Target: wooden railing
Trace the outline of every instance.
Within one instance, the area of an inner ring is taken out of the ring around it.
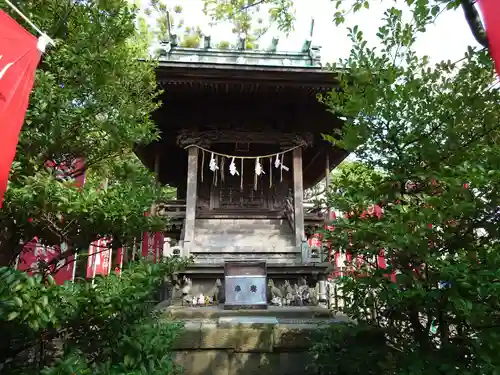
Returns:
[[[166,201],[162,202],[157,205],[157,211],[158,215],[171,217],[172,218],[184,218],[186,214],[186,202],[183,200],[174,200],[170,201]]]
[[[168,200],[170,201],[165,201],[158,204],[156,209],[156,213],[161,216],[167,216],[176,221],[184,219],[186,214],[186,204],[185,200]],[[295,228],[293,197],[287,197],[284,202],[284,212],[288,222],[293,231]],[[304,218],[306,223],[312,223],[316,224],[325,220],[325,215],[320,212],[312,210],[308,210],[304,212]],[[197,208],[201,210],[201,207]]]

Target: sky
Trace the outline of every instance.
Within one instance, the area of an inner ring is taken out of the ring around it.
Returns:
[[[273,36],[280,36],[280,41],[278,47],[278,51],[299,51],[309,33],[312,18],[315,22],[312,44],[322,46],[321,55],[323,63],[335,62],[348,56],[351,44],[347,36],[346,27],[358,24],[370,46],[378,46],[376,33],[381,24],[381,18],[384,11],[395,2],[391,0],[372,1],[369,11],[364,9],[347,17],[345,24],[338,27],[333,24],[334,5],[331,0],[295,0],[296,19],[294,31],[287,37],[271,29],[259,42],[262,47],[268,47]],[[468,46],[478,46],[474,39],[466,22],[461,8],[454,11],[446,11],[441,14],[435,24],[428,27],[427,32],[419,36],[416,46],[417,52],[422,55],[429,55],[431,63],[446,60],[457,61],[462,57]],[[205,30],[208,22],[202,11],[202,0],[162,0],[168,6],[181,5],[183,9],[182,17],[186,25],[201,26]],[[209,31],[214,44],[222,40],[232,41],[231,28],[230,24],[219,23]],[[142,0],[144,5],[148,0]]]

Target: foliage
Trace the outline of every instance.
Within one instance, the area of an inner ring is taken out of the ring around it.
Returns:
[[[462,1],[458,0],[394,0],[393,4],[401,6],[403,4],[409,7],[413,13],[415,20],[422,26],[431,22],[444,10],[452,10],[458,8]],[[338,25],[344,22],[347,15],[352,12],[357,12],[363,9],[369,9],[371,4],[375,2],[372,0],[331,0],[335,3],[336,11],[334,15],[334,22]],[[422,28],[420,31],[424,31]]]
[[[478,43],[488,49],[488,43],[485,29],[479,13],[477,9],[475,0],[399,0],[401,1],[394,0],[393,3],[400,6],[404,4],[411,10],[415,24],[421,32],[425,31],[427,25],[435,21],[442,12],[448,10],[456,10],[460,5],[463,9],[465,18],[473,35]],[[347,15],[352,12],[356,12],[362,9],[369,9],[374,0],[331,0],[335,3],[336,11],[334,15],[334,21],[336,25],[344,23]]]
[[[294,0],[227,0],[223,1],[213,0],[204,0],[204,11],[214,22],[227,21],[240,26],[235,28],[237,33],[251,29],[252,18],[259,17],[259,25],[264,23],[260,15],[267,12],[268,16],[266,31],[272,26],[276,26],[278,30],[287,33],[293,30],[295,18]],[[425,31],[426,26],[434,21],[443,11],[454,10],[462,6],[467,21],[476,40],[483,46],[487,48],[487,38],[482,22],[473,0],[391,0],[394,6],[406,6],[411,12],[416,25],[421,32]],[[332,18],[334,23],[338,25],[345,23],[347,15],[363,10],[369,10],[370,4],[382,2],[380,0],[331,0],[335,7],[335,11]]]
[[[361,184],[355,179],[346,179],[341,194],[329,194],[329,205],[353,215],[337,220],[334,231],[327,234],[334,247],[348,251],[366,263],[357,270],[366,277],[338,280],[344,296],[345,312],[358,322],[384,330],[387,344],[394,350],[387,350],[384,360],[390,360],[390,366],[380,374],[496,374],[500,365],[498,358],[500,277],[498,194],[500,175],[498,171],[500,150],[498,120],[500,113],[500,92],[492,88],[494,77],[491,61],[485,51],[469,50],[460,63],[444,62],[431,66],[427,57],[417,56],[412,47],[422,26],[419,22],[403,23],[401,10],[392,7],[386,11],[378,36],[382,45],[380,49],[370,48],[358,27],[351,28],[350,33],[354,46],[348,59],[342,60],[334,68],[340,74],[340,88],[321,98],[331,111],[346,118],[342,133],[324,136],[334,144],[356,152],[357,158],[370,168],[384,172],[373,183]],[[371,204],[379,204],[384,210],[382,219],[358,215]],[[389,262],[388,270],[378,269],[373,260],[383,248]],[[391,282],[387,274],[397,272],[396,282]]]
[[[233,0],[227,1],[207,0],[203,0],[204,6],[204,12],[210,19],[212,25],[221,22],[230,22],[233,26],[232,32],[238,37],[243,33],[246,38],[246,44],[245,48],[248,50],[259,49],[259,39],[270,29],[272,25],[276,25],[279,30],[288,33],[292,31],[294,18],[293,1],[289,0],[266,0],[262,1],[248,0]],[[236,49],[240,46],[236,43],[231,47]],[[264,17],[267,12],[267,21]]]
[[[216,48],[226,50],[230,48],[231,47],[230,42],[226,41],[222,41],[217,44]]]
[[[172,257],[158,264],[151,264],[147,262],[136,262],[122,272],[121,276],[115,274],[102,278],[96,278],[94,286],[89,282],[56,286],[50,276],[45,283],[41,276],[30,277],[24,273],[8,268],[0,268],[1,287],[0,326],[3,333],[1,363],[4,372],[15,374],[74,374],[174,374],[175,370],[169,350],[181,326],[177,323],[167,321],[152,309],[156,302],[154,296],[163,283],[164,277],[185,266],[185,262]]]
[[[378,183],[382,177],[381,171],[377,171],[361,162],[356,160],[355,161],[345,160],[333,170],[330,175],[330,186],[326,186],[326,180],[309,189],[304,192],[304,200],[307,202],[313,203],[315,208],[325,207],[325,196],[332,194],[340,194],[344,189],[352,184],[358,184],[361,186],[371,186]]]
[[[315,360],[311,364],[315,374],[322,375],[336,374],[363,375],[376,375],[385,373],[390,364],[385,361],[387,353],[391,351],[384,339],[384,333],[380,328],[365,325],[343,324],[335,324],[319,330],[313,335],[312,346],[310,350],[311,354]]]
[[[86,248],[91,241],[103,235],[113,235],[114,247],[131,240],[133,233],[164,227],[165,222],[144,215],[154,202],[165,198],[165,190],[156,186],[154,176],[145,169],[133,154],[133,148],[138,144],[146,144],[158,138],[158,132],[149,114],[158,107],[156,82],[153,62],[138,61],[138,57],[145,55],[148,38],[143,32],[136,32],[136,9],[128,6],[126,0],[89,2],[42,0],[21,2],[19,8],[52,37],[56,39],[56,47],[50,49],[39,66],[5,200],[0,216],[0,264],[6,265],[13,262],[20,250],[20,242],[29,242],[35,235],[43,243],[52,244],[67,243],[66,257],[79,248]],[[54,172],[45,166],[48,161],[69,165],[76,158],[84,158],[87,171],[87,185],[80,190],[68,182],[58,181]]]
[[[358,161],[344,161],[332,171],[330,181],[331,187],[330,191],[341,192],[348,186],[357,185],[362,189],[376,185],[382,180],[382,173],[363,163]]]
[[[235,33],[248,33],[252,28],[251,24],[253,16],[259,15],[261,8],[266,8],[269,19],[269,23],[277,25],[280,31],[289,32],[293,29],[294,13],[292,0],[232,0],[228,1],[204,0],[204,12],[214,21],[227,21],[232,22],[235,26]],[[264,22],[261,18],[258,24],[263,24]]]
[[[178,5],[171,7],[169,7],[160,0],[150,0],[147,4],[144,10],[145,15],[149,17],[155,16],[155,28],[151,30],[156,38],[160,41],[168,41],[170,37],[170,33],[175,34],[180,31],[185,25],[184,19],[180,17],[183,11],[182,6]]]

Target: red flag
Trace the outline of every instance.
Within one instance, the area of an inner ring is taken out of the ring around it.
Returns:
[[[101,239],[93,242],[89,247],[88,253],[87,272],[87,278],[93,278],[97,275],[109,275],[111,267],[111,263],[112,249],[108,248],[108,241],[105,239]]]
[[[143,233],[142,250],[142,256],[152,260],[157,263],[162,255],[163,252],[164,236],[162,232],[151,233],[145,232]]]
[[[114,270],[115,270],[115,273],[120,274],[123,267],[124,255],[125,248],[118,248],[117,251],[117,264]]]
[[[1,130],[0,145],[0,208],[1,208],[11,166],[14,159],[20,131],[23,123],[29,100],[29,96],[33,86],[36,68],[39,62],[41,54],[37,47],[38,40],[4,12],[0,10],[0,126]]]
[[[73,180],[76,187],[82,187],[85,183],[85,162],[83,158],[73,158],[70,163],[66,161],[58,162],[54,160],[49,160],[44,163],[46,167],[54,170],[57,179],[65,181]]]
[[[500,77],[500,0],[480,0],[479,3],[484,20],[488,41],[489,47],[489,51],[495,63],[497,73]]]
[[[37,238],[35,238],[25,245],[20,255],[17,269],[21,271],[26,271],[31,275],[35,273],[38,269],[38,262],[43,261],[48,263],[55,257],[59,255],[61,251],[59,247],[51,247],[40,244]],[[73,276],[73,271],[76,266],[76,262],[74,262],[74,255],[69,256],[69,257],[58,262],[55,266],[51,267],[51,274],[56,282],[56,283],[60,285],[67,281],[72,280]]]

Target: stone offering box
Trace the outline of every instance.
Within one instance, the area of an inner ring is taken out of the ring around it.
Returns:
[[[225,262],[224,272],[225,278],[225,300],[224,309],[267,309],[267,281],[266,262],[255,262],[250,261],[246,262]]]

